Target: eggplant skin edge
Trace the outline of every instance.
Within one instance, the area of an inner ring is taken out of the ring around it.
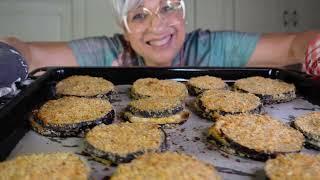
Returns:
[[[84,151],[98,161],[103,163],[106,164],[106,161],[111,163],[114,164],[126,163],[130,162],[137,157],[143,155],[144,153],[155,152],[163,152],[167,150],[168,149],[167,136],[165,132],[162,128],[159,129],[163,132],[162,142],[159,148],[160,149],[154,150],[151,149],[138,151],[127,154],[124,156],[122,156],[118,154],[110,152],[105,152],[101,150],[97,149],[90,144],[89,142],[85,141],[85,147]]]
[[[304,135],[305,139],[305,147],[307,148],[314,149],[320,151],[320,140],[318,136],[315,136],[311,134],[306,132],[299,127],[293,122],[289,125],[294,128],[301,132]]]
[[[78,137],[83,137],[85,132],[90,129],[98,125],[103,123],[106,124],[111,124],[113,121],[115,117],[115,112],[113,109],[107,113],[104,117],[91,121],[84,122],[64,125],[64,124],[59,125],[47,124],[46,125],[39,119],[37,117],[36,113],[33,113],[30,118],[30,120],[31,128],[38,133],[45,136],[54,137],[75,137],[80,136]]]
[[[166,109],[162,111],[146,111],[140,110],[136,108],[129,105],[126,109],[125,111],[131,112],[133,115],[142,117],[147,118],[158,118],[167,117],[178,113],[184,110],[184,107],[181,105],[179,105],[175,107],[170,109]]]
[[[266,105],[271,104],[276,104],[288,102],[294,100],[296,97],[295,91],[290,91],[281,94],[277,94],[282,96],[285,98],[273,98],[272,95],[265,95],[252,93],[253,94],[260,98],[261,102]],[[249,92],[242,89],[240,89],[236,87],[237,88],[233,88],[237,91],[247,93],[251,93]]]
[[[236,155],[241,157],[248,158],[259,161],[263,161],[263,162],[269,159],[272,159],[281,154],[292,153],[297,153],[301,151],[291,152],[271,152],[273,153],[265,152],[260,152],[253,149],[248,148],[241,145],[235,142],[228,138],[224,138],[220,137],[221,138],[228,143],[228,145],[224,144],[220,141],[216,139],[216,137],[209,135],[207,138],[209,142],[214,144],[218,146],[220,150],[227,153],[232,155]]]

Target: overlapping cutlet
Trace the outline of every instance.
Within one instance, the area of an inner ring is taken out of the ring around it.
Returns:
[[[216,122],[209,130],[209,140],[213,140],[214,143],[220,146],[220,149],[229,153],[258,160],[264,161],[270,158],[273,158],[279,154],[298,152],[303,148],[304,138],[300,132],[282,123],[281,122],[266,115],[248,114],[242,114],[238,115],[229,115],[218,118]]]
[[[131,92],[130,92],[133,99],[137,99],[151,97],[175,98],[177,98],[181,100],[183,100],[187,97],[188,93],[187,89],[185,85],[179,82],[172,80],[161,80],[154,78],[142,78],[144,79],[139,79],[134,82],[131,88]]]
[[[306,139],[306,145],[317,150],[320,150],[320,112],[309,112],[311,113],[307,113],[297,118],[296,119],[293,124],[295,128],[299,130],[302,134],[303,133]]]
[[[256,76],[252,77],[250,77],[242,79],[237,80],[234,84],[234,88],[237,90],[254,94],[260,98],[263,104],[269,104],[287,102],[292,100],[296,98],[295,88],[294,84],[290,84],[277,79],[273,79]]]
[[[207,119],[215,121],[215,119],[221,116],[230,114],[251,113],[260,113],[262,109],[262,104],[259,98],[252,94],[237,92],[226,90],[208,90],[203,93],[196,98],[194,105],[195,109],[200,116]]]
[[[185,110],[183,104],[179,99],[173,98],[150,97],[152,98],[146,98],[135,100],[130,102],[127,108],[123,114],[125,119],[131,122],[149,123],[164,124],[180,124],[186,121],[189,116],[189,112]]]
[[[202,93],[207,90],[220,90],[218,89],[224,90],[228,89],[228,85],[220,78],[206,75],[207,76],[200,76],[191,78],[187,83],[187,87],[190,95],[196,96]]]

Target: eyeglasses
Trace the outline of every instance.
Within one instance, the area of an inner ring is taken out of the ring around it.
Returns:
[[[125,27],[129,33],[135,33],[142,32],[153,25],[152,24],[153,19],[156,15],[162,22],[167,22],[167,25],[171,26],[180,22],[176,21],[180,19],[178,18],[185,18],[185,5],[183,0],[168,0],[164,1],[162,0],[160,5],[155,12],[153,12],[145,7],[141,7],[133,10],[134,11],[129,11],[128,15],[124,16],[123,20]]]

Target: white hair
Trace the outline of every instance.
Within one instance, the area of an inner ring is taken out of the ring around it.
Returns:
[[[126,16],[129,11],[134,8],[137,7],[142,4],[144,0],[112,0],[112,4],[116,18],[117,21],[119,25],[122,25],[123,22],[122,21],[124,16]]]
[[[127,16],[128,12],[132,9],[133,9],[139,6],[144,3],[144,0],[111,0],[115,16],[116,16],[116,20],[119,26],[122,28],[125,27],[130,33],[130,29],[129,29],[126,21],[124,22],[123,18]],[[183,0],[181,0],[182,4],[183,12],[183,18],[185,18],[185,4]]]

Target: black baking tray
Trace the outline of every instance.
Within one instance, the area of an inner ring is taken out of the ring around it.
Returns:
[[[0,120],[1,124],[0,129],[0,161],[6,160],[6,158],[19,141],[30,128],[28,124],[28,119],[33,109],[48,100],[54,98],[55,93],[54,88],[56,82],[72,75],[86,75],[102,77],[112,82],[116,85],[125,84],[131,84],[136,80],[140,78],[152,77],[162,79],[174,79],[184,81],[192,77],[204,75],[208,75],[220,77],[230,84],[237,79],[253,76],[261,76],[276,79],[280,79],[286,82],[295,84],[297,89],[298,94],[302,96],[312,103],[315,104],[320,105],[320,81],[313,78],[303,73],[288,70],[272,68],[201,68],[197,67],[175,68],[116,68],[78,67],[53,67],[49,68],[41,68],[30,73],[31,78],[36,73],[43,73],[41,76],[37,77],[33,83],[24,89],[4,107],[0,111]]]

